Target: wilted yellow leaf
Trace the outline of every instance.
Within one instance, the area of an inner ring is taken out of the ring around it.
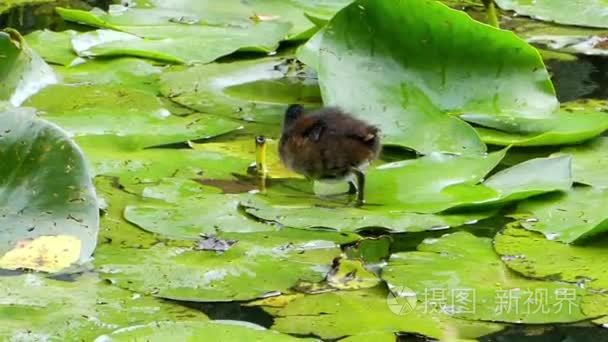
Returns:
[[[58,236],[42,236],[35,239],[25,240],[19,241],[12,250],[3,255],[0,259],[0,268],[13,270],[22,268],[52,273],[57,272],[71,265],[79,259],[81,248],[81,241],[77,237],[66,235],[60,235]]]

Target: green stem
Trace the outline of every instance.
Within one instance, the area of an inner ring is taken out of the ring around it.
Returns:
[[[498,28],[500,27],[498,17],[496,10],[495,5],[493,0],[482,0],[483,3],[486,10],[487,21],[487,25],[488,24],[494,27]]]

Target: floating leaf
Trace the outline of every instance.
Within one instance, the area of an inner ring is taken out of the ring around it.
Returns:
[[[166,320],[194,320],[203,321],[207,318],[199,311],[161,301],[117,288],[99,280],[96,274],[86,273],[69,281],[54,280],[35,274],[28,274],[0,277],[0,289],[2,321],[0,328],[0,339],[16,341],[37,341],[41,340],[58,341],[93,341],[97,335],[109,333],[120,328],[126,328],[135,324],[143,324]]]
[[[264,22],[222,26],[197,23],[187,25],[177,22],[171,21],[171,13],[167,13],[163,22],[153,25],[147,24],[145,18],[135,14],[127,25],[113,24],[113,16],[124,16],[124,12],[114,15],[61,8],[57,8],[57,12],[66,20],[117,31],[108,31],[100,30],[93,33],[87,32],[73,38],[73,44],[77,53],[83,56],[134,56],[154,59],[170,63],[206,63],[239,50],[263,52],[272,52],[277,46],[279,41],[286,35],[291,25],[283,22]],[[128,11],[142,11],[139,9],[124,9]],[[83,40],[87,42],[85,46],[81,44]],[[96,36],[91,40],[92,35]]]
[[[127,341],[140,340],[153,341],[176,340],[183,341],[194,340],[203,336],[211,336],[216,340],[267,341],[273,342],[292,341],[315,341],[311,339],[301,339],[263,328],[254,324],[242,321],[189,321],[173,322],[169,321],[131,326],[126,328],[119,329],[107,335],[100,336],[95,340],[112,341]]]
[[[140,248],[143,247],[149,247],[157,242],[157,238],[152,234],[141,229],[125,220],[123,216],[124,207],[128,204],[135,204],[142,199],[133,194],[123,190],[115,178],[100,176],[95,178],[95,185],[100,201],[107,204],[100,221],[99,244],[110,243],[126,247]]]
[[[608,241],[604,239],[598,239],[584,246],[571,245],[548,240],[541,234],[511,226],[506,229],[496,236],[494,244],[496,251],[508,267],[527,277],[541,279],[549,279],[584,285],[583,287],[596,290],[608,290],[608,277],[602,266],[608,256]]]
[[[9,251],[0,258],[0,268],[13,270],[23,268],[52,273],[60,271],[70,266],[79,260],[81,248],[81,242],[77,237],[57,235],[58,236],[43,236],[33,239],[18,241],[14,249]]]
[[[71,238],[80,240],[81,248],[74,246],[66,246],[69,256],[73,252],[72,248],[78,249],[78,255],[74,261],[83,262],[89,259],[95,247],[99,222],[98,206],[93,185],[81,151],[67,136],[65,132],[58,127],[35,117],[32,110],[21,108],[12,109],[8,107],[0,112],[0,161],[0,211],[0,253],[9,259],[17,250],[6,256],[8,251],[18,248],[26,242],[31,249],[20,251],[36,253],[39,248],[53,249],[54,253],[62,253],[62,248],[54,248],[47,243],[57,243],[57,239],[39,238],[45,236],[56,236],[65,241]],[[47,260],[33,269],[56,271],[59,266],[65,264],[65,260],[52,266],[48,265]],[[31,264],[31,258],[35,256],[30,254],[28,259],[23,259],[23,265],[12,263],[10,268],[36,266]]]
[[[276,230],[277,226],[261,223],[248,217],[239,211],[239,201],[244,196],[231,194],[205,193],[205,190],[192,191],[192,182],[169,181],[161,182],[159,186],[148,186],[143,191],[144,197],[158,199],[154,201],[143,202],[136,205],[130,205],[125,208],[124,216],[127,220],[148,231],[177,239],[193,239],[198,237],[202,234],[207,234],[217,232],[246,232]]]
[[[576,182],[599,188],[608,188],[608,178],[605,171],[608,167],[608,138],[604,137],[600,137],[585,144],[564,148],[555,156],[564,155],[568,155],[572,157],[572,161],[573,177]]]
[[[221,153],[228,157],[240,158],[244,160],[249,160],[254,162],[256,158],[256,147],[255,138],[249,136],[245,139],[241,138],[223,142],[211,142],[200,144],[191,144],[195,150]],[[286,168],[280,159],[278,152],[278,141],[275,139],[269,139],[265,139],[266,149],[265,153],[266,157],[267,176],[271,178],[302,178],[304,177]]]
[[[570,243],[586,239],[604,232],[608,230],[608,215],[605,210],[608,205],[608,191],[584,187],[577,187],[568,192],[534,198],[520,203],[514,215],[520,220],[520,224],[525,228],[543,233],[547,239]]]
[[[601,27],[608,28],[608,15],[606,10],[608,7],[604,0],[587,0],[583,2],[566,0],[538,0],[534,1],[522,0],[496,0],[496,3],[503,9],[515,11],[517,14],[530,16],[536,19],[555,22],[562,24],[592,27]]]
[[[63,83],[77,85],[105,85],[142,91],[157,95],[159,91],[158,79],[164,68],[143,59],[124,57],[126,58],[100,59],[89,60],[85,63],[78,64],[67,67],[56,66],[55,71],[61,76]],[[171,108],[168,108],[175,114]]]
[[[319,51],[319,77],[324,103],[338,105],[381,128],[385,136],[384,144],[405,146],[423,153],[433,152],[478,153],[485,151],[485,147],[471,127],[454,117],[445,115],[446,111],[501,108],[519,102],[521,106],[551,108],[555,106],[550,81],[536,82],[541,74],[546,74],[536,51],[510,33],[497,30],[476,22],[461,12],[452,10],[439,2],[422,0],[384,3],[360,0],[346,7],[331,20],[325,29]],[[485,64],[465,67],[461,60],[475,60]],[[537,75],[523,71],[537,69]],[[428,139],[427,132],[433,132],[434,138]],[[488,74],[500,76],[488,78]],[[511,75],[504,79],[500,75]]]
[[[170,71],[163,74],[161,78],[161,93],[172,100],[185,106],[207,113],[227,115],[249,121],[268,122],[279,126],[287,104],[292,103],[316,104],[320,102],[320,95],[316,78],[293,59],[277,58],[260,59],[203,65],[192,67],[187,69]]]
[[[540,158],[528,161],[497,173],[481,184],[476,184],[497,165],[507,150],[503,150],[483,157],[477,156],[460,156],[433,154],[422,158],[383,165],[368,172],[366,191],[366,199],[367,205],[361,208],[343,208],[354,218],[350,220],[350,229],[359,229],[362,225],[373,226],[384,220],[386,224],[396,218],[392,214],[415,213],[438,213],[451,208],[495,205],[509,202],[548,192],[569,189],[572,183],[570,157]],[[324,211],[322,207],[337,209],[340,205],[316,201],[307,205],[301,203],[308,196],[308,202],[314,201],[313,196],[300,192],[297,197],[292,196],[282,199],[271,196],[267,199],[252,200],[243,206],[258,210],[247,210],[256,216],[286,224],[285,220],[295,222],[304,215],[316,217],[313,222],[319,222],[327,216],[336,218],[339,213],[319,216]],[[404,223],[432,217],[415,215],[409,217],[405,216],[396,221]],[[266,210],[274,211],[271,205],[276,206],[275,214],[267,215]],[[300,223],[308,226],[315,225],[308,220]],[[552,171],[550,178],[542,173],[548,170]],[[332,227],[327,224],[319,223],[318,226]],[[291,210],[290,215],[286,215],[286,210]],[[289,224],[297,227],[301,225]],[[321,208],[314,209],[315,205]]]
[[[10,29],[6,29],[0,32],[0,51],[2,51],[2,57],[0,60],[0,100],[7,100],[13,105],[18,106],[29,97],[48,85],[58,83],[57,78],[52,69],[33,51],[28,47],[26,42],[23,38],[17,31]]]
[[[465,232],[458,232],[435,239],[427,239],[418,247],[418,251],[393,254],[382,274],[382,278],[392,287],[397,288],[405,286],[412,289],[427,310],[444,312],[467,319],[527,323],[571,322],[587,318],[581,310],[581,297],[585,293],[574,285],[546,282],[523,278],[509,272],[492,249],[492,239],[480,238]],[[564,304],[565,297],[570,301]]]
[[[341,8],[348,4],[352,0],[321,0],[299,1],[265,0],[253,0],[245,2],[238,0],[229,0],[219,4],[212,0],[191,0],[181,1],[177,3],[160,0],[150,0],[127,7],[111,5],[110,9],[111,15],[101,15],[103,19],[116,25],[130,25],[134,23],[140,23],[144,25],[164,25],[167,21],[189,25],[232,26],[245,26],[261,22],[278,22],[289,23],[291,28],[284,39],[291,40],[303,40],[309,38],[317,29],[309,18],[314,17],[315,19],[326,20]]]
[[[497,145],[532,146],[559,145],[582,142],[598,136],[608,128],[608,114],[604,113],[606,106],[599,106],[595,102],[576,101],[564,104],[561,109],[547,117],[527,117],[516,115],[502,115],[494,116],[488,115],[466,114],[460,116],[466,120],[492,129],[480,127],[476,129],[485,143]]]
[[[101,140],[79,139],[79,143],[85,152],[88,161],[92,168],[94,174],[118,177],[120,184],[133,191],[135,187],[140,187],[157,182],[161,179],[170,177],[184,179],[195,179],[202,182],[223,181],[229,181],[233,184],[238,185],[233,173],[245,173],[249,165],[254,161],[231,156],[219,152],[206,150],[203,143],[198,150],[188,149],[165,149],[161,148],[138,150],[134,150],[118,145],[111,146],[111,140],[104,136]],[[245,184],[246,191],[256,188],[250,184]]]
[[[28,100],[25,104],[38,108],[47,120],[54,122],[75,136],[111,136],[116,140],[120,139],[133,148],[140,148],[199,139],[208,138],[235,130],[241,127],[240,123],[208,115],[196,114],[184,117],[173,116],[155,96],[145,92],[114,86],[103,86],[99,85],[87,86],[54,85],[46,88]]]
[[[333,259],[340,254],[340,249],[336,242],[349,242],[357,238],[352,235],[344,235],[328,232],[316,232],[288,229],[277,232],[221,234],[221,238],[238,240],[230,249],[222,253],[194,250],[193,241],[175,242],[170,246],[158,244],[148,249],[134,249],[104,244],[97,249],[95,263],[101,275],[121,287],[165,298],[193,301],[219,301],[248,300],[288,291],[297,281],[318,282],[323,280]]]
[[[301,228],[329,228],[341,231],[358,231],[373,228],[377,228],[394,232],[412,232],[428,230],[440,230],[459,226],[492,216],[496,212],[491,210],[484,210],[476,212],[441,214],[424,214],[402,211],[389,207],[366,205],[360,208],[355,208],[344,203],[331,202],[325,199],[316,199],[312,193],[295,196],[277,195],[266,197],[260,195],[252,197],[241,203],[247,213],[266,221],[277,222],[285,226]]]
[[[361,260],[351,260],[344,258],[335,258],[332,269],[327,275],[326,281],[328,286],[335,289],[344,290],[353,290],[376,287],[381,281],[376,274],[366,269]]]
[[[438,312],[431,312],[425,313],[422,307],[418,306],[412,309],[405,310],[404,298],[391,297],[382,287],[364,290],[352,291],[341,291],[304,296],[293,299],[284,307],[275,308],[265,307],[265,309],[276,317],[273,329],[286,333],[302,335],[307,335],[311,334],[326,339],[333,339],[349,336],[367,335],[377,333],[404,332],[421,334],[431,338],[441,339],[451,337],[466,339],[473,339],[502,329],[500,324],[459,320]]]
[[[70,65],[78,57],[73,50],[71,44],[72,37],[77,34],[77,31],[72,30],[68,30],[60,32],[56,32],[45,29],[33,32],[24,37],[30,47],[43,58],[46,62],[61,65]]]

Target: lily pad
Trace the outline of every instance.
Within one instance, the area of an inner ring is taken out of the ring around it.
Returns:
[[[176,102],[204,113],[209,113],[226,115],[249,121],[270,122],[279,126],[287,104],[292,103],[317,104],[321,101],[317,81],[313,74],[305,69],[293,59],[277,58],[260,59],[211,64],[165,72],[161,78],[161,93],[165,96]]]
[[[208,142],[200,144],[192,144],[192,147],[196,150],[221,153],[228,157],[239,158],[245,160],[255,161],[256,151],[256,147],[255,138],[248,136],[245,140],[244,138],[232,139],[230,141],[214,142]],[[267,176],[273,178],[302,178],[304,177],[286,168],[284,164],[282,163],[278,154],[278,141],[275,139],[266,138],[266,158]]]
[[[49,272],[58,272],[68,264],[87,261],[95,248],[99,222],[98,205],[90,175],[80,148],[70,140],[65,132],[53,124],[37,118],[31,109],[9,107],[0,112],[0,160],[4,161],[0,165],[0,227],[0,254],[4,254],[12,250],[29,247],[33,248],[44,241],[35,241],[46,236],[64,237],[63,242],[47,238],[49,250],[62,250],[56,244],[72,244],[70,237],[79,241],[81,245],[75,253],[71,252],[63,256],[72,256],[72,260],[64,260],[55,267],[48,263],[53,260],[44,258],[37,264],[10,264],[10,268],[26,267]],[[30,251],[37,254],[36,248]]]
[[[205,189],[197,188],[197,183],[187,180],[178,180],[168,179],[155,186],[146,187],[143,191],[144,198],[155,199],[133,205],[129,205],[125,208],[124,216],[127,220],[148,231],[176,239],[193,239],[205,233],[226,232],[250,232],[276,230],[280,227],[258,222],[242,213],[238,205],[244,195],[211,193]]]
[[[29,97],[48,85],[58,83],[57,77],[49,65],[29,47],[24,39],[17,31],[10,29],[6,29],[0,32],[0,49],[3,55],[0,61],[0,100],[7,100],[13,105],[18,106]]]
[[[289,229],[276,232],[244,233],[222,234],[220,237],[238,241],[224,253],[193,249],[193,241],[174,242],[169,245],[158,244],[148,249],[134,249],[105,245],[99,247],[96,253],[95,263],[101,275],[117,285],[131,290],[169,299],[196,301],[219,301],[248,300],[266,296],[277,295],[288,290],[299,281],[316,282],[323,280],[330,267],[332,260],[341,253],[338,243],[354,241],[356,236],[329,232],[317,232]]]
[[[608,167],[608,137],[598,137],[598,138],[581,145],[563,148],[555,156],[564,155],[570,155],[572,158],[573,177],[576,182],[592,186],[598,188],[608,188],[608,178],[605,171]]]
[[[608,15],[606,2],[602,0],[587,0],[582,2],[565,0],[538,0],[534,1],[522,0],[496,0],[496,3],[503,9],[516,11],[516,14],[530,16],[536,19],[555,22],[562,24],[592,27],[608,28]]]
[[[608,290],[608,277],[602,266],[608,256],[608,241],[604,239],[597,239],[591,243],[584,246],[565,244],[560,242],[547,240],[542,234],[513,226],[510,226],[495,237],[494,246],[496,251],[508,267],[525,276],[531,278],[557,280],[580,285],[582,287],[594,290]]]
[[[78,33],[73,30],[67,30],[60,32],[56,32],[44,29],[46,30],[35,31],[24,37],[30,47],[43,58],[46,62],[61,65],[69,65],[78,57],[71,47],[71,38]]]
[[[119,145],[113,146],[107,136],[100,140],[78,139],[79,144],[83,149],[92,170],[93,174],[111,176],[120,178],[117,182],[131,191],[138,191],[134,189],[157,183],[160,179],[169,177],[185,179],[196,179],[200,181],[220,180],[225,181],[236,181],[233,174],[238,173],[244,174],[249,166],[255,160],[249,160],[228,155],[220,152],[206,150],[203,146],[195,150],[189,148],[173,149],[158,148],[139,150],[135,150]],[[249,189],[253,188],[249,184]]]
[[[123,216],[124,209],[126,205],[139,203],[141,197],[128,192],[121,188],[116,179],[112,177],[99,176],[95,178],[95,185],[100,202],[106,204],[101,217],[98,244],[113,244],[125,247],[136,248],[146,248],[151,246],[158,242],[158,239],[152,234],[141,229],[125,220]]]
[[[606,107],[605,103],[601,103],[585,101],[576,101],[563,104],[561,109],[553,113],[548,117],[533,117],[501,115],[495,116],[488,115],[466,114],[460,116],[466,120],[485,127],[476,129],[484,142],[495,145],[534,146],[571,144],[581,142],[596,137],[608,129],[608,114],[605,113]]]
[[[120,14],[106,20],[118,25],[140,22],[150,25],[164,24],[169,17],[174,22],[189,24],[202,24],[215,26],[230,25],[245,25],[260,22],[285,22],[290,24],[291,28],[284,39],[291,40],[301,40],[309,38],[315,31],[315,26],[309,19],[310,17],[326,20],[341,8],[348,4],[352,0],[313,0],[309,1],[255,0],[244,2],[237,0],[229,0],[219,4],[212,0],[188,0],[175,3],[161,0],[141,1],[128,8],[121,6],[111,6],[110,11]]]
[[[297,189],[299,182],[291,181],[284,185],[296,186],[297,191],[285,192],[283,188],[270,188],[268,195],[253,196],[242,203],[248,213],[263,220],[280,223],[287,226],[303,228],[324,227],[355,232],[367,228],[382,228],[396,232],[411,232],[441,229],[458,226],[491,216],[493,212],[486,208],[552,191],[568,190],[572,183],[569,157],[549,158],[538,158],[514,166],[497,173],[482,183],[478,184],[502,159],[506,151],[502,150],[483,157],[434,154],[417,159],[383,165],[368,172],[366,191],[367,204],[359,208],[351,207],[345,198],[315,198],[315,194],[309,189]],[[477,211],[455,211],[460,207],[477,207]],[[454,209],[448,213],[431,215],[448,209]]]
[[[95,340],[112,341],[131,341],[135,340],[158,341],[177,340],[182,341],[195,340],[203,336],[213,336],[214,340],[268,341],[272,342],[277,341],[315,341],[312,339],[301,339],[257,326],[251,323],[240,321],[186,321],[176,322],[167,321],[131,326],[117,330],[107,335],[100,336]]]
[[[201,312],[178,305],[169,304],[160,300],[144,296],[120,289],[98,279],[97,275],[88,273],[69,281],[63,281],[46,278],[36,274],[28,274],[0,277],[0,311],[2,315],[2,325],[0,325],[0,336],[1,340],[26,341],[37,341],[41,340],[56,341],[92,341],[98,335],[109,333],[115,330],[137,324],[144,324],[167,320],[194,320],[203,321],[207,318]]]
[[[383,288],[378,288],[354,291],[339,291],[298,297],[289,302],[283,307],[274,308],[270,307],[263,308],[276,317],[273,329],[286,333],[302,335],[312,334],[325,339],[335,339],[347,336],[355,336],[379,333],[386,333],[405,332],[421,334],[431,338],[441,339],[451,337],[465,339],[473,339],[502,329],[501,325],[492,323],[468,321],[456,319],[442,313],[434,312],[425,313],[419,305],[412,309],[406,309],[405,299],[392,296]]]
[[[188,24],[172,21],[170,16],[166,16],[162,24],[153,25],[140,21],[133,20],[127,25],[116,25],[112,23],[113,16],[123,16],[122,12],[117,15],[61,8],[57,8],[57,12],[66,20],[118,31],[113,33],[102,30],[95,32],[88,32],[77,36],[71,41],[77,53],[82,56],[134,56],[148,58],[170,63],[206,63],[239,50],[271,53],[278,45],[278,42],[286,35],[290,28],[291,24],[280,22],[267,22],[251,23],[240,25],[224,26],[197,24]],[[134,8],[125,11],[139,11]],[[142,18],[136,15],[132,18]],[[83,41],[87,43],[83,48]]]
[[[60,66],[55,66],[55,72],[59,74],[64,84],[83,85],[110,85],[117,87],[148,92],[156,96],[159,92],[158,78],[163,70],[163,67],[155,65],[149,61],[142,59],[124,57],[126,58],[100,59],[89,60],[84,63],[64,67]]]
[[[338,13],[325,28],[320,50],[319,65],[319,77],[324,103],[338,105],[379,126],[385,135],[384,143],[409,147],[424,153],[432,152],[479,153],[485,148],[470,126],[446,114],[446,112],[465,112],[500,113],[511,109],[529,113],[551,113],[558,106],[548,74],[537,51],[510,32],[498,30],[475,21],[463,13],[452,9],[436,1],[416,1],[382,3],[371,1],[358,1]],[[434,139],[427,138],[428,132],[433,132]],[[475,64],[461,63],[475,59]]]
[[[382,274],[382,278],[393,288],[406,286],[414,291],[424,307],[430,311],[440,311],[467,319],[527,323],[572,322],[587,318],[581,310],[581,301],[584,291],[574,285],[527,279],[510,272],[493,250],[491,239],[477,237],[467,232],[458,232],[436,239],[427,239],[418,247],[418,251],[393,254]],[[567,297],[569,303],[564,302]]]
[[[519,203],[514,216],[518,218],[521,225],[525,228],[543,233],[547,239],[570,243],[577,242],[608,231],[608,215],[605,210],[608,205],[608,191],[587,187],[577,187],[568,192],[538,197]]]
[[[249,198],[241,203],[247,213],[265,221],[276,222],[286,226],[306,229],[327,228],[343,231],[360,231],[372,228],[394,232],[413,232],[429,230],[440,230],[472,223],[495,214],[494,210],[481,210],[476,212],[441,214],[424,214],[407,212],[378,206],[365,206],[361,208],[354,208],[343,203],[335,203],[322,199],[315,199],[313,194],[300,194],[300,197],[275,195],[266,197],[260,195]]]
[[[386,207],[409,212],[426,213],[435,213],[456,207],[498,204],[520,199],[546,192],[569,189],[572,183],[569,157],[549,158],[539,158],[519,164],[495,174],[480,184],[476,184],[493,169],[504,156],[506,150],[490,153],[487,157],[459,157],[448,155],[433,154],[419,159],[382,165],[368,173],[366,200],[371,205],[381,205]],[[552,171],[551,177],[539,175],[548,170]]]
[[[25,104],[39,109],[46,119],[57,124],[75,136],[111,136],[116,140],[120,139],[133,148],[140,148],[207,138],[233,131],[241,127],[240,123],[208,115],[196,114],[184,117],[173,116],[155,96],[149,93],[111,85],[74,86],[70,85],[55,85],[46,88],[28,100]]]

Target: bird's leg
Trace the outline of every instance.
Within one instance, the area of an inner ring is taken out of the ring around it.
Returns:
[[[348,183],[349,187],[348,194],[356,194],[358,192],[357,187],[357,186],[354,180],[349,180]]]
[[[363,171],[359,170],[360,169],[353,168],[352,171],[355,176],[356,180],[356,187],[357,193],[356,202],[356,206],[360,206],[364,204],[365,200],[364,199],[365,175]]]
[[[256,162],[256,168],[257,174],[260,190],[263,194],[266,192],[266,180],[268,171],[266,164],[266,138],[263,136],[256,136],[255,140]]]

